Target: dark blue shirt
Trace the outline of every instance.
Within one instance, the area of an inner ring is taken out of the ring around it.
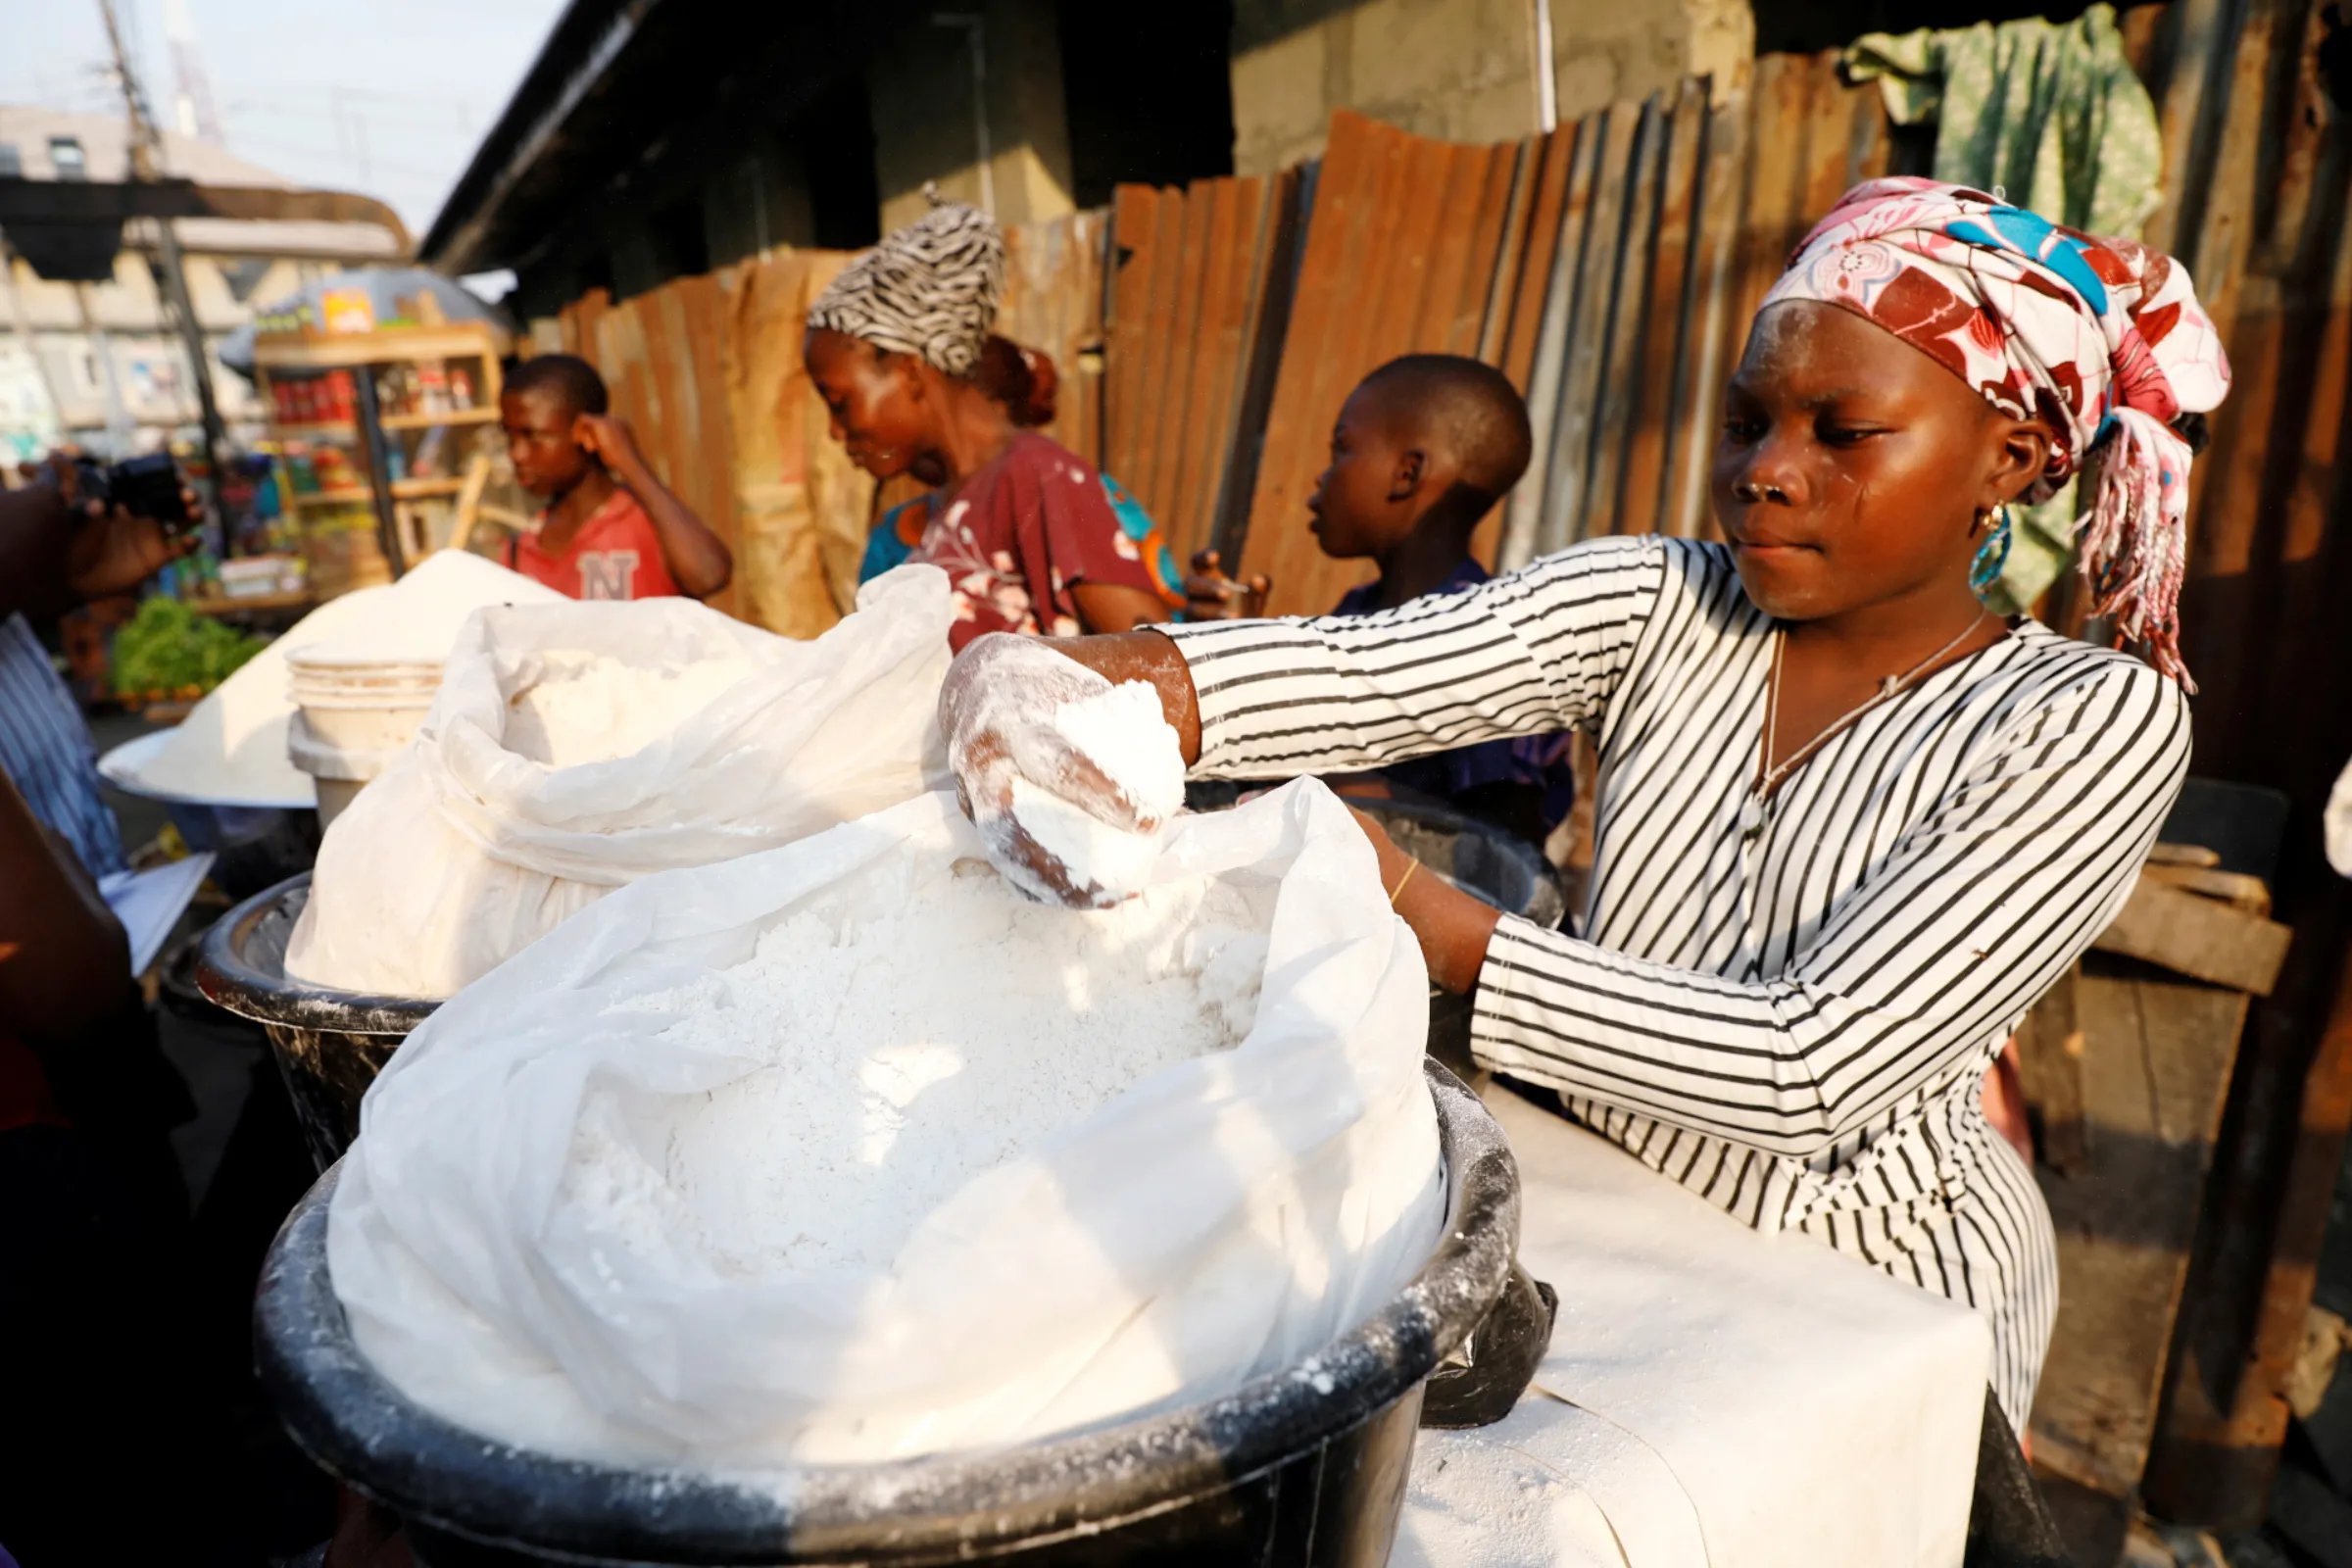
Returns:
[[[1383,777],[1423,794],[1446,800],[1480,785],[1511,783],[1535,786],[1542,792],[1542,821],[1546,834],[1568,816],[1574,798],[1571,732],[1556,732],[1543,735],[1491,740],[1391,765],[1379,771]],[[1458,594],[1490,580],[1490,575],[1475,560],[1467,558],[1433,594]],[[1348,592],[1334,609],[1334,615],[1359,615],[1377,611],[1378,581]]]

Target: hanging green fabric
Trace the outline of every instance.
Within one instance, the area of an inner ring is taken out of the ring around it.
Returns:
[[[1865,35],[1846,51],[1843,64],[1850,80],[1879,82],[1890,121],[1902,125],[1936,123],[1935,178],[1991,191],[2068,226],[2105,235],[2136,236],[2159,201],[2162,156],[2156,106],[2126,59],[2112,7],[2098,3],[2071,24],[2030,20],[1953,29]],[[2075,493],[2072,485],[2037,507],[2013,509],[2015,538],[2008,562],[1986,600],[2003,612],[2023,609],[2038,598],[2072,563]]]

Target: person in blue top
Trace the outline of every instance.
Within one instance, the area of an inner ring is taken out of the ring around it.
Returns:
[[[973,378],[985,395],[1004,408],[1013,425],[1034,430],[1052,422],[1056,415],[1057,372],[1051,357],[994,333],[985,338]],[[1134,543],[1172,612],[1183,607],[1185,578],[1171,550],[1142,505],[1109,474],[1101,474],[1102,488],[1123,533]],[[888,510],[871,528],[858,574],[861,584],[906,562],[922,539],[936,490]],[[944,476],[925,473],[919,466],[913,470],[918,480],[938,486]]]
[[[1392,361],[1367,375],[1343,405],[1333,431],[1330,459],[1306,504],[1320,548],[1333,559],[1370,559],[1380,566],[1378,578],[1344,595],[1331,614],[1357,615],[1396,608],[1426,595],[1458,594],[1490,579],[1469,549],[1477,524],[1524,475],[1532,454],[1532,431],[1524,400],[1500,371],[1474,359],[1418,353]],[[1541,845],[1568,815],[1574,797],[1570,733],[1480,742],[1368,773],[1328,780],[1343,796],[1437,799]],[[1187,584],[1187,620],[1250,617],[1258,613],[1269,585],[1262,575],[1245,584],[1225,574],[1214,553],[1201,554]]]

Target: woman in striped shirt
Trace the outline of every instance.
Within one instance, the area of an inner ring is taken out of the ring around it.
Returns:
[[[1600,745],[1594,866],[1577,935],[1500,915],[1417,868],[1369,825],[1385,883],[1444,987],[1475,993],[1474,1051],[1490,1067],[1558,1092],[1569,1115],[1759,1230],[1802,1232],[1905,1281],[1972,1304],[1991,1321],[1998,1402],[2022,1431],[2055,1307],[2055,1258],[2048,1215],[2024,1161],[1984,1122],[1980,1080],[2030,1004],[2082,953],[2126,895],[2186,770],[2190,722],[2173,640],[2189,451],[2170,421],[2220,402],[2228,369],[2183,270],[2133,244],[2070,234],[1977,192],[1906,178],[1859,186],[1814,233],[1760,312],[1727,397],[1712,496],[1728,544],[1660,538],[1596,539],[1465,593],[1359,618],[1226,622],[1052,644],[986,638],[957,661],[941,700],[963,794],[1001,860],[1073,903],[1091,901],[1008,817],[1014,773],[1131,825],[1134,809],[1039,721],[1054,702],[1118,679],[1152,681],[1198,775],[1252,777],[1371,767],[1484,739],[1589,725]],[[2096,445],[2101,479],[2083,525],[2085,564],[2105,614],[2148,649],[2158,667],[1984,611],[1975,589],[1997,572],[2007,503],[2049,495]]]

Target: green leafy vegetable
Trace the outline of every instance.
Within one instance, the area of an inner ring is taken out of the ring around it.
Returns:
[[[219,621],[199,616],[176,599],[158,596],[144,600],[134,616],[116,633],[113,658],[115,690],[119,695],[175,691],[192,686],[208,692],[266,647],[265,639],[237,632]]]

